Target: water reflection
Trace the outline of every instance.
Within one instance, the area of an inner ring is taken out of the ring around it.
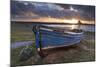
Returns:
[[[68,29],[83,29],[81,30],[85,31],[95,32],[95,25],[46,25],[48,26],[61,28]]]
[[[67,27],[69,27],[71,29],[80,29],[84,31],[96,32],[95,31],[95,25],[67,25]]]
[[[77,25],[71,25],[71,29],[78,29],[79,26]]]

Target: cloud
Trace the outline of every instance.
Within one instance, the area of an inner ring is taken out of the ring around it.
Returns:
[[[32,18],[36,17],[36,18],[40,17],[38,18],[42,17],[46,17],[59,18],[70,18],[77,17],[81,19],[87,19],[87,18],[91,19],[95,19],[95,10],[94,6],[87,6],[77,5],[61,4],[49,3],[37,2],[33,2],[27,1],[29,2],[25,1],[14,1],[16,2],[11,2],[11,15],[16,15],[14,16],[21,17],[19,16],[23,17],[21,16],[26,17],[34,17]]]
[[[47,10],[45,9],[52,10],[61,10],[59,11],[64,10],[64,8],[58,5],[51,3],[40,3],[36,2],[38,3],[31,3],[34,5],[38,8],[44,9]]]

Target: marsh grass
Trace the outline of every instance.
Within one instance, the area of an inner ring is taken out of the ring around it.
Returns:
[[[17,23],[12,23],[11,26],[11,44],[12,42],[23,41],[31,41],[35,40],[35,36],[33,32],[32,31],[32,25],[23,24]]]

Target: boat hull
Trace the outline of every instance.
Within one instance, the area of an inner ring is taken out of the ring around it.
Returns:
[[[52,48],[59,47],[68,46],[79,43],[81,40],[83,36],[83,32],[76,32],[78,33],[72,32],[65,32],[67,33],[54,31],[51,29],[52,30],[48,30],[46,27],[45,30],[42,26],[42,29],[39,25],[39,27],[35,27],[36,29],[32,31],[36,34],[35,35],[36,40],[35,38],[36,42],[36,48]]]
[[[50,31],[40,30],[41,39],[40,37],[41,41],[41,43],[43,48],[51,48],[56,47],[69,46],[80,42],[82,38],[82,34],[64,34]]]

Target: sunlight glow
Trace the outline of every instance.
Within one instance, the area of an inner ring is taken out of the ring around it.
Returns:
[[[78,20],[76,19],[72,19],[72,23],[78,23]]]
[[[71,29],[77,29],[79,27],[76,25],[71,25]]]
[[[80,23],[87,24],[95,24],[95,21],[91,20],[92,21],[78,19],[79,18],[75,19],[77,18],[67,19],[60,19],[49,17],[44,17],[40,18],[36,18],[32,19],[34,18],[25,19],[13,18],[12,21],[22,21],[35,22],[44,22],[48,23],[46,22],[51,23],[66,23],[77,24],[79,20],[82,22]]]
[[[65,23],[78,23],[78,19],[74,19],[74,18],[70,20],[66,19],[62,21]]]

